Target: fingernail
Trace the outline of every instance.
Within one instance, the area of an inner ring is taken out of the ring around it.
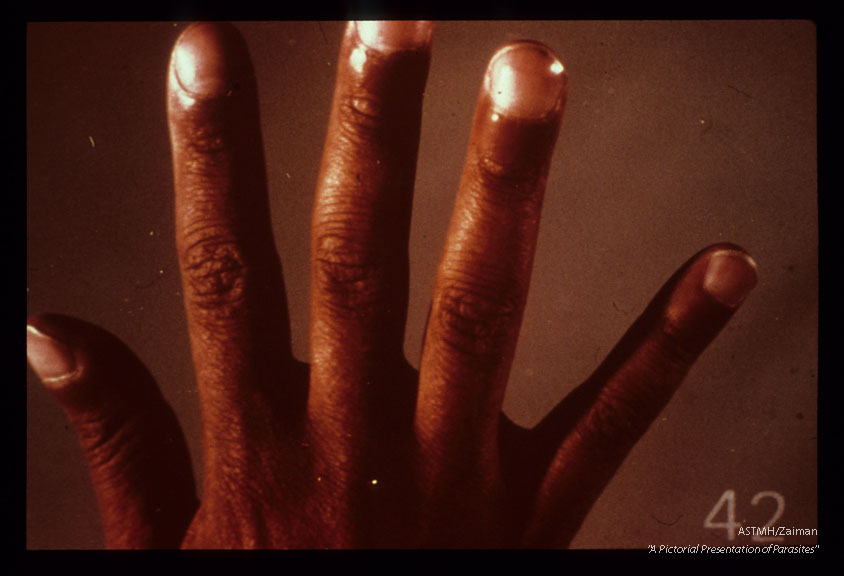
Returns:
[[[431,21],[357,21],[355,24],[358,38],[369,47],[381,51],[387,51],[410,50],[424,47],[430,43],[432,37],[433,25]]]
[[[738,251],[724,250],[715,253],[710,257],[705,274],[703,284],[703,289],[719,302],[724,305],[733,308],[738,307],[754,287],[757,281],[757,266],[754,260],[748,255]]]
[[[72,351],[64,344],[40,331],[31,325],[27,325],[27,359],[34,370],[45,384],[61,381],[72,375],[76,370],[76,362]]]
[[[496,111],[509,116],[530,119],[540,119],[555,110],[562,102],[567,84],[567,77],[562,63],[550,49],[540,43],[532,42],[520,42],[500,48],[492,58],[488,67],[487,88]]]
[[[178,39],[173,52],[173,64],[176,77],[181,87],[193,96],[208,98],[223,96],[231,90],[233,74],[231,56],[227,49],[234,31],[229,25],[213,23],[200,23],[189,26]]]

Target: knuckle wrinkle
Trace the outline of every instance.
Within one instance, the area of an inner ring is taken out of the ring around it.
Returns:
[[[345,97],[338,107],[338,122],[342,132],[345,136],[354,141],[368,141],[376,131],[384,125],[383,116],[383,110],[381,104],[371,96],[352,94]]]
[[[326,304],[335,310],[354,311],[362,315],[368,314],[375,306],[383,292],[385,263],[374,251],[356,247],[338,234],[327,234],[318,238],[315,249],[314,262],[319,289],[326,298]]]
[[[189,235],[183,254],[183,266],[185,281],[192,297],[193,303],[203,310],[219,310],[235,308],[242,302],[245,286],[247,268],[241,251],[233,239],[227,237],[212,227],[200,229]]]
[[[471,283],[453,283],[444,289],[439,299],[438,306],[440,323],[444,329],[444,337],[448,344],[462,352],[471,356],[484,357],[499,354],[509,341],[509,337],[519,321],[521,309],[517,298],[508,290],[497,291]]]
[[[515,203],[532,199],[536,190],[539,177],[539,171],[533,167],[521,166],[515,163],[502,163],[491,156],[487,155],[479,158],[476,163],[476,168],[480,184],[496,198],[505,203]]]

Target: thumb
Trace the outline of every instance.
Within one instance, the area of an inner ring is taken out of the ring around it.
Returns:
[[[77,433],[89,467],[109,548],[177,548],[198,505],[187,446],[175,415],[161,394],[151,374],[136,356],[116,337],[87,322],[60,315],[38,315],[27,319],[27,355],[30,365],[65,413]]]

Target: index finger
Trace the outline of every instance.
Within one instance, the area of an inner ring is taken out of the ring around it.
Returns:
[[[176,237],[192,351],[203,415],[203,429],[209,449],[218,444],[220,434],[234,441],[244,428],[244,411],[268,403],[247,401],[263,386],[263,394],[274,393],[275,380],[291,360],[288,323],[280,263],[276,254],[269,213],[264,158],[258,111],[256,80],[245,40],[231,24],[202,23],[191,25],[178,39],[172,55],[168,79],[168,116],[172,149],[175,190]],[[207,453],[206,465],[215,457]]]

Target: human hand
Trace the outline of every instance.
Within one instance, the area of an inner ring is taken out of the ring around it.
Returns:
[[[394,29],[387,49],[364,27],[365,48],[352,25],[347,29],[314,216],[310,370],[291,356],[283,283],[270,228],[254,80],[242,39],[227,25],[200,25],[186,31],[174,52],[168,95],[176,181],[177,240],[203,417],[205,483],[201,507],[197,503],[188,456],[178,424],[144,367],[120,342],[95,327],[64,317],[42,316],[29,319],[27,356],[74,424],[85,449],[99,501],[109,546],[292,547],[353,546],[565,546],[633,444],[664,405],[694,360],[723,326],[755,282],[755,265],[737,246],[719,245],[700,252],[676,273],[595,374],[533,430],[519,429],[501,414],[501,404],[526,296],[547,169],[565,101],[566,79],[556,58],[538,44],[518,44],[496,54],[479,100],[466,168],[438,274],[419,374],[404,361],[402,346],[407,294],[407,241],[422,95],[428,64],[430,30],[423,26]]]

